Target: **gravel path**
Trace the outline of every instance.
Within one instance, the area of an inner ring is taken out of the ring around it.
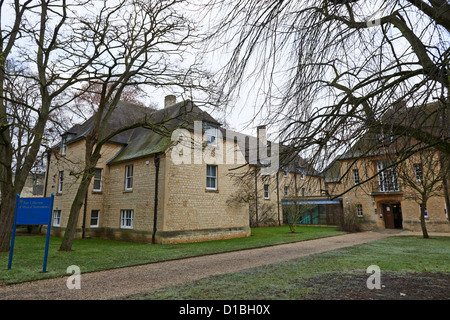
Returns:
[[[42,280],[13,285],[0,286],[0,300],[100,300],[117,298],[174,285],[180,284],[219,274],[234,272],[254,267],[288,260],[312,254],[360,244],[392,236],[390,233],[362,232],[294,243],[240,251],[196,257],[124,268],[81,274],[81,289],[68,289],[66,285],[68,277]]]

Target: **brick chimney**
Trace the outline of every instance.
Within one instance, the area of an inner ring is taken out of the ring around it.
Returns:
[[[174,95],[167,95],[166,97],[165,95],[164,103],[164,107],[166,108],[176,103],[176,96]]]
[[[267,152],[266,145],[267,141],[266,130],[266,126],[264,125],[259,125],[261,126],[257,126],[257,159],[258,163],[259,163],[261,159],[265,158]]]

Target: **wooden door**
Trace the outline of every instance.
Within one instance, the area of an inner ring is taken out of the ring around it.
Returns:
[[[384,204],[382,205],[383,209],[383,213],[385,224],[385,228],[390,229],[394,229],[395,227],[394,220],[393,209],[392,205],[388,204]]]

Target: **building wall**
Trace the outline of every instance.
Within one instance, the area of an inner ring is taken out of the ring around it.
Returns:
[[[323,198],[325,196],[321,192],[324,188],[324,183],[322,177],[306,175],[302,176],[298,173],[290,172],[286,172],[281,169],[278,173],[278,182],[276,175],[266,176],[258,176],[256,192],[258,196],[257,200],[258,206],[258,226],[266,226],[282,224],[284,220],[282,202],[283,199],[299,198],[306,200],[311,199]],[[252,225],[256,225],[256,216],[254,196],[255,190],[254,167],[251,167],[248,173],[246,189],[252,197],[252,201],[249,202],[249,210],[252,217]],[[268,185],[268,199],[265,190],[265,185]],[[287,189],[287,194],[285,194],[285,186]]]
[[[363,228],[367,230],[380,229],[386,228],[382,207],[382,203],[400,203],[402,214],[402,226],[404,230],[417,231],[421,231],[419,204],[411,198],[412,190],[399,179],[401,190],[397,192],[375,192],[378,184],[378,177],[376,176],[370,181],[359,186],[354,187],[353,172],[350,170],[347,176],[342,179],[341,186],[334,190],[348,190],[343,197],[343,202],[344,210],[354,209],[358,205],[362,205],[363,216],[359,219]],[[428,218],[426,218],[427,230],[433,232],[450,232],[450,224],[447,219],[445,212],[445,198],[442,196],[434,196],[428,200],[427,208],[428,210]],[[341,176],[351,166],[359,169],[360,179],[362,181],[376,175],[376,163],[377,159],[359,159],[354,164],[354,160],[342,161]]]
[[[173,158],[172,152],[173,148],[169,148],[166,153],[165,161],[164,196],[164,214],[162,219],[162,225],[157,232],[158,241],[162,243],[187,242],[229,238],[250,235],[248,211],[248,207],[242,206],[230,206],[228,200],[236,190],[236,180],[230,174],[230,170],[238,166],[234,163],[228,163],[223,159],[216,162],[204,158],[200,163],[194,163],[193,158],[185,163],[180,163]],[[207,190],[206,185],[207,164],[217,165],[217,190]],[[224,144],[224,148],[232,149],[236,147],[233,141],[226,140]]]
[[[54,211],[61,210],[61,217],[60,226],[54,225],[52,219],[52,234],[60,236],[64,236],[64,232],[68,219],[72,202],[73,202],[79,183],[77,177],[70,172],[79,173],[82,169],[82,165],[84,161],[83,157],[85,148],[84,141],[77,141],[67,146],[67,150],[66,155],[62,155],[60,150],[56,149],[52,152],[48,171],[47,186],[47,197],[51,194],[55,194],[54,203]],[[62,192],[58,192],[59,176],[60,170],[64,172]]]
[[[61,210],[61,220],[60,227],[52,226],[52,234],[59,236],[63,236],[67,224],[71,206],[76,194],[80,182],[79,175],[84,166],[85,143],[84,139],[67,145],[66,155],[61,155],[61,151],[57,149],[52,153],[48,173],[47,197],[52,193],[55,195],[54,210]],[[103,206],[106,187],[109,183],[109,169],[106,162],[116,154],[120,149],[122,145],[112,144],[105,144],[102,149],[101,156],[96,167],[103,169],[103,188],[101,193],[93,192],[93,182],[91,182],[88,193],[88,198],[86,210],[86,217],[84,214],[85,210],[84,205],[81,209],[77,226],[77,237],[81,236],[83,221],[85,221],[87,230],[90,224],[90,213],[92,209],[100,209],[100,223],[102,223],[102,219],[105,211]],[[63,188],[61,193],[58,192],[59,174],[60,170],[64,172]]]
[[[88,211],[101,209],[99,227],[91,229],[93,235],[97,237],[102,237],[111,239],[150,242],[152,238],[154,211],[155,189],[155,175],[156,169],[153,156],[144,158],[107,166],[108,176],[102,203],[93,201],[88,201]],[[133,216],[132,229],[124,228],[121,225],[121,214],[122,210],[133,210]],[[125,167],[128,165],[133,165],[133,183],[131,191],[125,189]],[[160,203],[162,200],[162,183],[160,180],[158,199]],[[164,169],[164,161],[161,161],[160,172]],[[159,178],[163,175],[160,173]],[[95,199],[93,195],[92,200]],[[159,212],[161,216],[161,209]]]
[[[156,242],[161,243],[189,242],[246,236],[250,235],[248,212],[248,206],[230,207],[226,201],[235,190],[235,183],[233,178],[229,176],[229,169],[236,168],[236,164],[218,164],[218,191],[206,190],[206,162],[199,164],[175,164],[171,158],[171,148],[165,154],[159,155],[160,159]],[[151,242],[153,233],[155,193],[155,173],[156,169],[153,156],[143,158],[117,164],[107,164],[107,161],[114,157],[122,146],[114,144],[106,144],[102,150],[102,155],[96,168],[103,168],[101,192],[93,191],[93,180],[88,191],[87,205],[82,207],[79,218],[76,237],[81,237],[84,230],[85,237],[97,237],[120,240]],[[52,226],[52,234],[63,237],[71,206],[80,180],[69,172],[80,172],[84,162],[84,140],[68,144],[65,157],[52,155],[49,173],[48,194],[55,193],[55,210],[61,210],[61,227]],[[121,210],[133,210],[133,229],[126,229],[121,227]],[[125,190],[125,166],[133,164],[133,190]],[[98,226],[90,227],[92,210],[100,210]],[[64,171],[63,193],[57,193],[59,171]]]

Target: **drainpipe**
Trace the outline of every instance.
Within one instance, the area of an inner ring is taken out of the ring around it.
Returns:
[[[280,213],[280,199],[279,192],[280,194],[279,181],[279,171],[277,170],[276,178],[277,190],[277,202],[278,216],[278,220],[279,226],[281,226]]]
[[[154,158],[155,170],[155,188],[154,207],[154,215],[153,219],[154,219],[153,227],[152,240],[152,244],[155,244],[155,237],[157,225],[157,217],[158,197],[158,180],[160,164],[160,159],[156,153]]]
[[[255,203],[256,227],[259,227],[258,210],[258,194],[257,181],[257,168],[256,165],[254,170],[255,178],[255,191],[254,189],[255,195]]]

